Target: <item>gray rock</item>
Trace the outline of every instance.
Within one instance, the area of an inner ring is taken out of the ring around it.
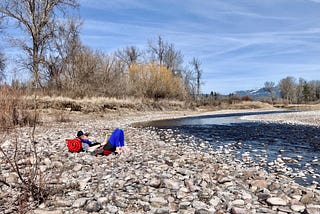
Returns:
[[[184,210],[191,206],[191,202],[187,201],[183,201],[185,202],[181,202],[179,205],[179,208]]]
[[[63,214],[63,211],[61,210],[47,210],[41,209],[37,209],[35,210],[31,213],[36,214]]]
[[[101,209],[101,204],[99,202],[95,201],[90,201],[86,206],[85,210],[89,212],[99,212]]]
[[[197,210],[203,209],[207,209],[208,207],[208,205],[206,203],[199,201],[196,200],[192,202],[192,207],[193,207]]]
[[[81,208],[82,207],[87,203],[88,199],[89,198],[81,198],[77,199],[73,204],[72,207],[77,208]]]
[[[249,211],[244,208],[234,207],[231,208],[231,213],[234,214],[244,214],[251,213]]]
[[[320,212],[320,203],[319,205],[309,204],[310,205],[306,205],[305,213],[310,214],[319,214]]]
[[[108,213],[112,214],[116,214],[118,212],[118,208],[115,206],[108,204],[110,205],[107,205],[106,209],[108,212]]]
[[[213,197],[209,202],[210,205],[214,207],[218,206],[218,205],[220,202],[220,198],[216,196],[213,196]]]
[[[179,183],[176,181],[169,179],[165,179],[164,178],[163,183],[167,189],[168,188],[174,190],[178,190],[180,187]]]
[[[233,206],[238,206],[236,207],[243,206],[245,205],[245,202],[242,200],[240,199],[236,199],[238,200],[235,200],[231,202]]]
[[[160,179],[156,178],[152,178],[149,183],[150,186],[157,188],[159,187],[161,183]]]
[[[200,209],[196,209],[194,213],[197,214],[214,214],[215,211],[211,211],[207,209],[201,208]]]
[[[78,182],[79,184],[80,190],[84,190],[87,186],[89,181],[91,180],[91,176],[89,177],[80,179]]]
[[[149,202],[150,202],[152,206],[157,207],[162,207],[168,204],[168,202],[165,198],[161,197],[153,197],[151,198],[150,198]]]
[[[303,212],[305,210],[305,206],[303,205],[291,205],[291,207],[290,207],[293,211],[298,212]]]
[[[287,202],[281,198],[277,197],[271,197],[267,199],[267,203],[273,206],[286,206],[287,204]]]
[[[257,211],[257,213],[264,213],[271,214],[275,214],[278,213],[274,210],[268,208],[262,207],[260,207],[256,209]]]
[[[56,207],[68,207],[72,206],[71,202],[65,200],[59,199],[56,200],[51,202],[50,204]]]
[[[163,208],[157,208],[153,210],[153,213],[158,214],[169,214],[170,213],[170,209],[166,207],[161,207]]]

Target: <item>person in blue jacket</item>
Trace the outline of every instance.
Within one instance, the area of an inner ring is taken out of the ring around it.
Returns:
[[[81,140],[82,146],[82,150],[84,151],[88,151],[88,148],[92,146],[101,145],[100,143],[96,142],[92,142],[88,139],[89,133],[85,133],[85,132],[81,130],[77,132],[77,137]]]

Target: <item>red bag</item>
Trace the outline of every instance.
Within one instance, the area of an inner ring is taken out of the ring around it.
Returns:
[[[112,154],[112,152],[108,150],[103,150],[103,155],[108,155]]]
[[[80,139],[79,138],[75,138],[73,139],[66,139],[66,143],[68,148],[70,152],[77,153],[81,151],[82,149],[82,144]]]

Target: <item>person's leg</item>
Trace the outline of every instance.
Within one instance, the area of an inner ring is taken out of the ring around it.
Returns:
[[[117,151],[116,150],[116,147],[113,146],[109,143],[111,142],[108,142],[103,146],[103,150],[107,150],[113,152]]]
[[[124,147],[124,131],[121,129],[119,129],[119,143],[120,147]]]
[[[123,147],[124,145],[124,134],[123,130],[122,130],[118,128],[114,130],[111,135],[109,139],[109,141],[113,146],[118,147]]]

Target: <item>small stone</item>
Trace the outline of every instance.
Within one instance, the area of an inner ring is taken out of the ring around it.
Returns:
[[[243,192],[242,195],[242,199],[245,200],[251,200],[252,199],[252,195],[246,192]]]
[[[180,186],[179,187],[179,183],[170,179],[164,179],[163,182],[166,188],[168,188],[174,190],[178,190]]]
[[[107,197],[101,197],[96,200],[102,205],[107,204],[109,200]]]
[[[272,214],[276,214],[277,212],[271,209],[263,207],[261,207],[257,209],[257,213],[263,213]]]
[[[70,207],[72,205],[71,202],[65,200],[59,199],[55,201],[53,201],[50,203],[56,207]]]
[[[192,202],[192,206],[197,210],[202,209],[206,209],[208,206],[206,203],[199,201],[196,200]]]
[[[303,205],[292,205],[291,208],[293,211],[298,212],[303,212],[305,210],[305,206]]]
[[[278,211],[286,213],[291,213],[292,211],[289,207],[285,206],[279,206],[278,209]]]
[[[45,158],[44,160],[44,164],[48,166],[50,166],[52,162],[51,161],[49,158]]]
[[[15,173],[10,173],[8,177],[6,178],[6,182],[10,184],[13,183],[17,183],[19,179],[19,176]]]
[[[80,208],[84,206],[86,203],[88,199],[86,198],[81,198],[77,199],[73,204],[72,207],[76,208]]]
[[[254,187],[267,188],[267,181],[263,180],[255,180],[250,183],[252,187]]]
[[[73,169],[73,171],[80,171],[82,168],[82,164],[76,164]]]
[[[192,204],[188,201],[184,201],[186,202],[182,202],[179,204],[179,208],[182,209],[186,209]]]
[[[158,214],[169,214],[170,212],[169,208],[165,207],[161,208],[159,208],[155,209],[153,213]]]
[[[211,213],[208,209],[201,208],[199,209],[195,209],[197,210],[193,213],[198,214],[211,214]]]
[[[194,184],[191,180],[184,180],[184,185],[192,192],[197,191],[199,188],[196,186]]]
[[[308,194],[302,196],[300,200],[301,202],[301,203],[305,204],[309,204],[312,200],[312,195],[313,197],[312,193],[308,193]]]
[[[36,209],[38,210],[35,210],[31,213],[38,214],[63,214],[63,211],[61,210],[52,210],[48,211],[50,210]]]
[[[99,212],[101,210],[101,206],[99,202],[95,201],[91,201],[87,204],[86,209],[86,211],[91,212]]]
[[[220,183],[221,184],[229,182],[230,182],[234,179],[231,177],[223,177],[225,176],[221,177],[218,179],[219,184]]]
[[[112,205],[108,205],[106,208],[108,212],[108,213],[112,214],[116,214],[118,212],[118,208],[117,207]]]
[[[91,179],[91,177],[86,177],[88,178],[84,178],[79,181],[77,182],[79,182],[79,186],[80,190],[83,190],[87,187],[88,183]]]
[[[306,205],[305,213],[310,214],[319,214],[320,212],[320,205],[308,204],[310,205]]]
[[[286,206],[287,204],[288,203],[281,198],[277,197],[271,197],[267,199],[267,203],[273,206],[278,206],[276,205],[281,206]]]
[[[149,202],[150,202],[152,206],[159,207],[163,207],[163,206],[168,204],[167,200],[162,197],[152,197],[154,198],[150,198]]]
[[[177,193],[177,197],[178,199],[182,199],[186,197],[187,197],[188,194],[184,191],[180,189]]]
[[[243,200],[239,199],[237,200],[232,201],[232,205],[235,206],[244,206],[245,202]]]
[[[152,178],[149,183],[149,186],[157,188],[159,187],[161,183],[160,179],[156,178]]]
[[[258,200],[261,201],[266,201],[270,196],[270,194],[265,193],[261,193],[256,196],[258,196]]]
[[[247,210],[243,208],[236,207],[232,207],[231,212],[233,214],[245,214],[249,213],[248,210]]]

